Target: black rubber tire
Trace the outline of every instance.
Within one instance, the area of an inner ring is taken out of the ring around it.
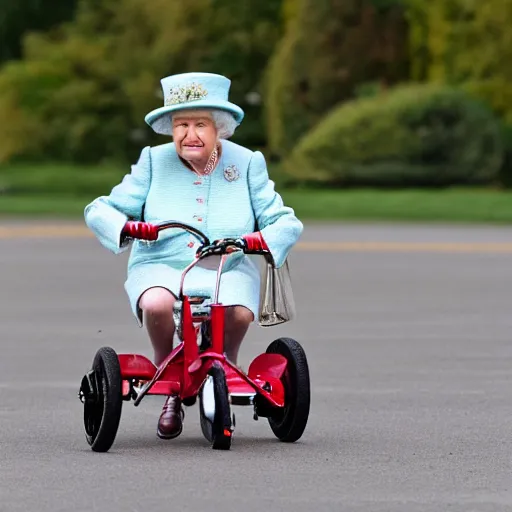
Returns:
[[[86,439],[92,450],[96,452],[107,452],[113,444],[119,427],[122,409],[122,382],[120,366],[116,352],[111,347],[102,347],[97,352],[93,361],[92,370],[96,378],[96,390],[94,402],[84,405],[84,423]]]
[[[202,432],[206,440],[211,443],[213,449],[225,450],[229,450],[231,446],[232,436],[232,423],[228,389],[224,370],[219,364],[215,363],[209,371],[209,375],[213,378],[213,382],[215,405],[215,414],[213,423],[206,418],[203,411],[202,400],[200,400],[200,424]],[[231,433],[226,436],[226,432]]]
[[[310,382],[309,369],[305,352],[302,347],[296,340],[289,338],[279,338],[269,345],[266,352],[283,355],[287,360],[288,364],[282,379],[285,390],[285,403],[284,408],[275,410],[268,418],[271,429],[279,440],[285,442],[295,442],[303,435],[308,420],[310,408]]]

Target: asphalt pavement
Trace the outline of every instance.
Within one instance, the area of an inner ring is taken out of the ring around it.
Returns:
[[[236,407],[237,425],[231,451],[213,451],[200,432],[197,405],[187,409],[183,434],[175,440],[163,441],[156,437],[156,425],[163,399],[149,396],[136,408],[125,402],[116,442],[108,454],[93,453],[85,442],[82,423],[82,406],[77,397],[78,386],[98,347],[109,345],[119,352],[136,352],[151,356],[149,341],[132,316],[124,290],[127,255],[110,255],[82,226],[60,223],[44,229],[44,220],[29,226],[22,222],[0,222],[0,512],[69,512],[238,511],[479,512],[512,510],[512,229],[507,227],[346,224],[306,224],[303,239],[290,258],[298,316],[293,323],[270,329],[252,327],[243,346],[240,363],[246,364],[282,334],[301,341],[309,358],[312,387],[311,416],[303,438],[294,445],[277,442],[264,418],[254,422],[250,408]]]

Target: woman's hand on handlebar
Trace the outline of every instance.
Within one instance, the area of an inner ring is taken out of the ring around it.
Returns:
[[[134,221],[127,221],[122,231],[122,236],[129,238],[145,240],[149,241],[153,241],[157,240],[158,236],[158,227],[152,224],[146,222]]]
[[[228,238],[216,240],[207,246],[201,246],[196,253],[197,258],[213,255],[219,255],[228,254],[237,251],[242,251],[246,254],[264,254],[270,252],[260,232],[258,232],[245,235],[240,238]]]
[[[210,245],[202,246],[196,251],[196,257],[201,258],[208,256],[215,255],[222,255],[231,253],[237,251],[244,250],[244,243],[243,239],[226,238],[213,241]]]

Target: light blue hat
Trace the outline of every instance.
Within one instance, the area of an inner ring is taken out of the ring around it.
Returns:
[[[238,125],[244,119],[244,111],[238,106],[228,101],[229,92],[231,81],[222,75],[206,73],[184,73],[167,77],[161,80],[164,97],[164,106],[156,109],[147,114],[145,118],[146,123],[157,133],[168,135],[172,133],[170,118],[167,114],[186,109],[219,109],[231,113]]]

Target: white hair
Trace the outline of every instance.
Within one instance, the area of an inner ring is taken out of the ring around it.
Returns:
[[[203,109],[211,114],[213,120],[218,133],[218,137],[222,139],[228,139],[233,135],[239,123],[235,119],[233,115],[226,111],[218,109]],[[152,127],[156,133],[167,135],[172,135],[172,114],[164,115],[157,119],[152,125]]]
[[[211,113],[215,124],[218,131],[219,138],[226,139],[230,138],[234,133],[238,125],[238,123],[233,116],[228,112],[221,110],[212,110]]]

